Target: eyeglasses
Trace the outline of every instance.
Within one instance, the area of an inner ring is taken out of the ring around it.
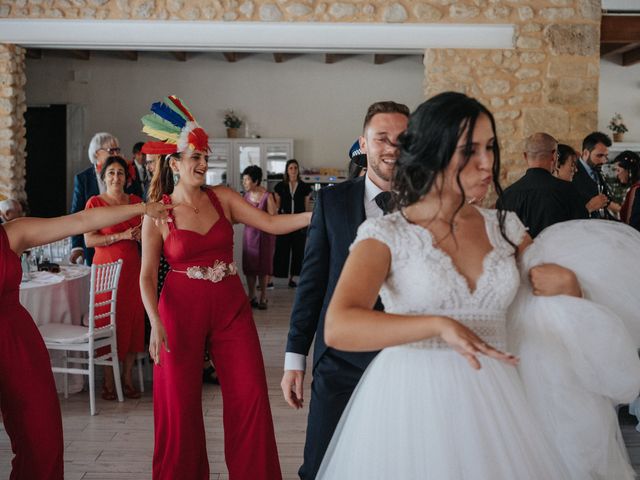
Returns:
[[[122,152],[120,151],[122,150],[118,147],[113,147],[111,148],[102,148],[98,149],[98,151],[102,150],[112,155],[115,154]]]

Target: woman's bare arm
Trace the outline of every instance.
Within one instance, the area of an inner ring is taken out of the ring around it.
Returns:
[[[145,214],[162,219],[166,218],[168,208],[160,203],[156,202],[147,204],[141,203],[126,205],[87,209],[75,214],[52,218],[23,217],[2,225],[8,236],[11,249],[18,255],[27,249],[60,240],[69,236],[96,230],[125,221],[134,216]]]
[[[391,255],[387,246],[377,240],[367,239],[358,243],[348,257],[328,308],[325,321],[325,341],[327,345],[341,350],[354,351],[371,351],[439,336],[467,360],[474,369],[482,367],[476,355],[481,354],[515,365],[519,360],[512,355],[499,351],[488,345],[472,331],[458,322],[448,317],[425,315],[402,315],[380,312],[373,309],[380,288],[389,271],[391,259]]]
[[[377,350],[390,346],[408,343],[439,335],[443,317],[435,317],[396,315],[373,310],[381,286],[389,271],[391,259],[389,248],[378,240],[367,239],[358,243],[351,252],[346,262],[328,308],[325,320],[325,341],[327,345],[341,350],[354,351],[368,351]]]
[[[142,259],[140,275],[140,286],[143,303],[149,317],[151,325],[159,321],[157,288],[158,282],[158,271],[163,243],[162,233],[160,227],[156,226],[151,219],[145,218],[142,227]]]
[[[311,212],[299,213],[300,214],[271,215],[254,207],[247,202],[237,193],[226,187],[222,187],[218,186],[213,189],[221,202],[230,219],[234,223],[242,223],[246,225],[251,226],[265,232],[277,235],[285,234],[308,226],[311,216]]]

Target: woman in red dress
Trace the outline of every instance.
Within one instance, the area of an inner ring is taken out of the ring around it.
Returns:
[[[233,223],[243,223],[273,234],[286,233],[308,225],[310,214],[272,216],[249,205],[239,194],[224,186],[209,188],[204,185],[207,168],[208,137],[177,97],[169,97],[164,104],[153,104],[152,111],[163,113],[180,109],[183,122],[170,115],[162,117],[178,126],[178,131],[163,134],[149,125],[165,127],[166,123],[144,121],[145,131],[168,141],[147,143],[145,148],[168,154],[152,181],[152,190],[161,193],[165,202],[173,204],[176,209],[172,222],[159,226],[145,220],[143,224],[143,254],[141,280],[142,295],[152,326],[149,350],[156,364],[154,371],[154,401],[155,445],[153,461],[153,479],[160,480],[183,478],[193,480],[209,480],[209,472],[201,398],[202,347],[206,346],[218,372],[224,406],[223,414],[226,460],[230,480],[281,479],[281,475],[260,345],[249,302],[233,262]],[[166,278],[159,302],[156,291],[158,268],[161,251],[172,268]]]
[[[106,264],[122,259],[123,263],[118,286],[116,308],[116,330],[118,359],[123,363],[122,374],[123,390],[125,397],[135,399],[140,398],[140,392],[133,386],[132,371],[136,357],[136,353],[144,351],[144,309],[140,293],[139,280],[141,262],[139,244],[141,229],[141,216],[135,216],[123,222],[85,234],[85,244],[90,248],[95,248],[94,264]],[[106,186],[106,192],[90,198],[87,202],[85,209],[108,206],[133,204],[142,202],[141,198],[133,194],[126,194],[124,190],[128,175],[127,162],[120,157],[108,157],[100,173],[101,178]],[[116,395],[112,367],[106,366],[102,394],[104,400],[116,400]],[[109,317],[95,321],[98,327],[109,324]],[[108,294],[98,296],[97,301],[109,301]],[[105,353],[110,349],[106,348],[101,353]]]
[[[157,218],[166,217],[166,206],[157,203],[129,205],[86,211],[63,217],[45,219],[33,218],[22,218],[0,225],[0,404],[4,425],[10,439],[13,453],[11,480],[30,480],[34,479],[63,480],[63,443],[61,415],[48,352],[40,334],[27,310],[19,303],[19,287],[22,275],[20,256],[24,250],[120,222],[134,215],[149,214]]]

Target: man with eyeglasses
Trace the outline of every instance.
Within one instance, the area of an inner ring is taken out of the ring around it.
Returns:
[[[577,163],[577,170],[572,181],[589,213],[590,218],[603,219],[615,219],[614,213],[618,213],[622,207],[617,203],[611,201],[610,189],[601,172],[602,167],[608,160],[608,148],[612,143],[608,135],[601,132],[592,132],[583,140],[581,157]]]
[[[497,207],[515,212],[523,223],[528,229],[530,236],[534,239],[545,227],[564,221],[581,218],[587,218],[587,212],[581,200],[571,183],[558,179],[552,175],[558,156],[558,143],[550,134],[540,132],[532,135],[526,139],[525,144],[524,158],[528,166],[525,175],[505,190],[501,201]]]
[[[106,187],[100,178],[100,171],[106,159],[111,156],[120,156],[121,151],[117,138],[110,133],[102,132],[94,135],[90,142],[88,153],[89,159],[92,165],[74,176],[74,188],[70,214],[84,210],[87,201],[90,197],[106,192]],[[86,248],[83,235],[72,236],[72,250],[70,256],[70,263],[78,263],[84,260],[87,265],[91,265],[95,250]],[[142,196],[142,189],[139,182],[134,182],[125,188],[125,193]]]

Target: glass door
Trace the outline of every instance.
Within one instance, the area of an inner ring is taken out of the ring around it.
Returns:
[[[208,167],[206,175],[206,184],[211,186],[220,185],[229,185],[229,171],[231,152],[231,142],[225,142],[215,141],[210,144],[211,152],[208,161]]]

